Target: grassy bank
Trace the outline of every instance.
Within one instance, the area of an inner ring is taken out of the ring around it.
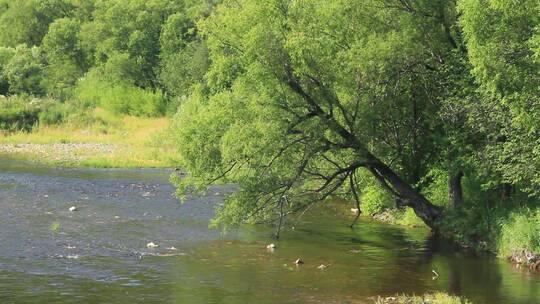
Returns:
[[[472,304],[472,303],[464,299],[458,297],[452,296],[442,293],[435,294],[422,296],[408,296],[402,295],[393,297],[379,298],[374,302],[377,304],[428,304],[426,303],[435,304]]]
[[[0,134],[0,156],[33,161],[55,166],[70,167],[95,167],[99,168],[138,167],[169,167],[173,165],[174,159],[173,148],[167,144],[166,131],[170,122],[170,118],[153,118],[115,115],[105,110],[89,108],[85,123],[65,121],[60,124],[50,125],[36,125],[30,130],[25,130],[14,132],[5,132]]]

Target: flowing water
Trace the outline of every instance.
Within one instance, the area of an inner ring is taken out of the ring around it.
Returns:
[[[0,158],[0,303],[295,303],[373,303],[372,297],[379,295],[388,296],[398,293],[417,294],[439,291],[465,296],[475,303],[540,303],[540,274],[515,269],[507,263],[489,256],[479,256],[442,245],[422,229],[405,229],[363,220],[354,231],[347,227],[349,220],[335,215],[332,209],[316,210],[285,230],[273,253],[265,248],[270,241],[271,229],[263,227],[246,227],[237,232],[224,235],[207,228],[215,207],[232,188],[213,187],[203,196],[191,198],[181,205],[173,196],[174,189],[168,182],[169,170],[105,170],[83,169],[74,170],[47,168]],[[306,263],[298,266],[292,262],[301,257]],[[146,248],[149,241],[158,244],[158,248]],[[79,211],[69,212],[70,206],[76,206]],[[323,270],[316,268],[321,264],[329,266]]]

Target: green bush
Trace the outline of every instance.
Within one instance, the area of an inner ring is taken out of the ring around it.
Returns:
[[[101,79],[94,73],[90,73],[88,77],[81,81],[79,83],[76,93],[77,98],[81,101],[97,105],[116,114],[126,114],[138,116],[161,116],[166,112],[167,106],[164,96],[160,91],[153,92],[139,88],[129,84],[121,83],[111,84]]]
[[[74,101],[66,102],[62,102],[52,99],[38,99],[23,95],[21,96],[15,96],[0,99],[0,130],[11,132],[22,131],[29,132],[35,127],[39,125],[43,126],[67,123],[82,125],[89,124],[96,121],[89,110],[93,105]]]
[[[508,219],[502,223],[499,244],[499,254],[503,256],[510,256],[514,250],[527,250],[534,253],[540,253],[540,210],[534,210],[524,209],[524,210],[513,212]]]
[[[393,201],[391,196],[387,192],[379,186],[374,184],[372,184],[367,186],[362,189],[361,200],[362,203],[361,208],[363,213],[371,215],[379,213],[386,209],[394,207]]]
[[[21,97],[14,98],[0,98],[0,130],[11,132],[14,131],[30,131],[37,123],[39,119],[40,106],[37,102],[33,102]]]
[[[439,168],[435,168],[430,170],[428,174],[425,178],[431,180],[428,187],[423,190],[424,195],[433,203],[440,206],[448,206],[448,174],[447,170],[437,169]]]

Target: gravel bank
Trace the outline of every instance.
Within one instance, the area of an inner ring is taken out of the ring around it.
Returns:
[[[109,155],[114,153],[117,147],[111,144],[89,143],[56,143],[52,144],[0,144],[0,154],[4,154],[16,156],[29,155],[54,161],[79,162],[97,155]]]

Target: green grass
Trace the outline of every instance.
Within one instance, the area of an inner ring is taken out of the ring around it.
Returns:
[[[524,210],[513,212],[508,219],[502,223],[499,243],[498,248],[499,255],[503,257],[510,257],[514,251],[524,250],[535,253],[540,253],[540,210],[531,211],[531,210],[524,209]]]
[[[90,110],[91,123],[84,125],[77,123],[66,122],[59,125],[34,127],[31,132],[20,131],[13,133],[0,134],[0,145],[36,144],[36,147],[29,147],[16,152],[0,152],[7,157],[24,160],[28,160],[55,166],[70,167],[122,168],[131,167],[171,167],[176,163],[175,149],[169,144],[167,132],[170,124],[170,118],[154,118],[127,116],[118,116],[99,108]],[[86,144],[90,146],[94,144],[104,144],[113,147],[112,151],[101,152],[83,147],[64,151],[52,144]]]
[[[443,293],[438,293],[422,296],[412,296],[400,295],[392,297],[388,297],[384,298],[380,297],[375,301],[375,304],[438,304],[472,304],[472,303],[464,299]]]

